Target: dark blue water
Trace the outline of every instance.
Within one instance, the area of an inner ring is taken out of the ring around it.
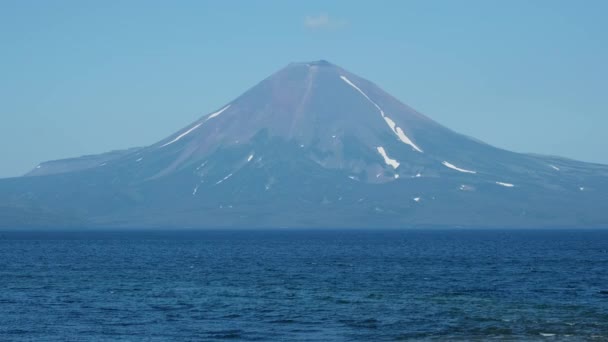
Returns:
[[[419,339],[442,340],[482,339],[567,340],[593,339],[608,340],[608,292],[608,259],[608,231],[532,231],[278,232],[253,232],[31,233],[0,233],[0,341],[199,341],[232,339],[243,340],[356,340],[371,341]]]

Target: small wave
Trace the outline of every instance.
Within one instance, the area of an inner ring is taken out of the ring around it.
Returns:
[[[29,331],[20,329],[9,329],[11,330],[7,330],[1,331],[0,329],[0,332],[2,332],[2,334],[19,335],[24,335],[32,332]]]
[[[276,320],[270,321],[270,323],[279,324],[291,324],[298,323],[294,320],[290,319],[278,319],[280,320]]]
[[[232,319],[239,318],[242,316],[238,314],[229,314],[222,317],[223,318]]]
[[[153,304],[147,305],[152,309],[162,311],[175,311],[192,309],[195,305],[187,303],[181,303],[183,304],[171,305],[163,305]]]
[[[211,331],[207,332],[209,338],[220,339],[242,339],[242,331],[240,330],[227,330],[223,331]]]

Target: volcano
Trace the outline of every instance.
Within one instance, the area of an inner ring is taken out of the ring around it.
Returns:
[[[23,177],[0,180],[0,226],[8,228],[26,226],[126,227],[133,228],[161,227],[172,228],[280,228],[285,227],[328,228],[488,227],[608,227],[608,166],[575,161],[557,157],[515,153],[500,149],[448,129],[399,101],[371,82],[326,61],[290,64],[235,99],[164,139],[150,146],[43,163]]]

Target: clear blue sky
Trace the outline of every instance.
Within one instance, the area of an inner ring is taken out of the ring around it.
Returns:
[[[326,59],[376,83],[406,103],[452,129],[510,150],[561,155],[582,160],[608,163],[608,19],[608,1],[511,0],[507,1],[261,1],[230,0],[214,1],[61,1],[1,0],[0,11],[0,177],[21,175],[41,161],[151,144],[226,103],[262,79],[292,61]]]

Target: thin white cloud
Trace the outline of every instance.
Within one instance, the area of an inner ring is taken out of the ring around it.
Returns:
[[[326,13],[321,13],[314,16],[306,16],[304,19],[304,27],[315,30],[328,29],[337,29],[342,28],[346,26],[347,22],[341,19],[332,18]]]

